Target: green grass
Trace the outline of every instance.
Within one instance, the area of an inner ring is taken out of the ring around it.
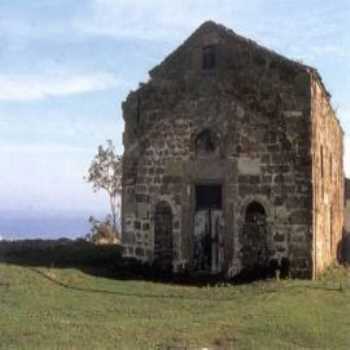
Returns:
[[[144,281],[118,280],[95,276],[76,268],[29,267],[0,263],[0,349],[172,349],[195,349],[203,347],[225,349],[350,349],[350,272],[344,269],[328,272],[321,281],[269,281],[237,286],[224,286],[196,287],[165,284]]]

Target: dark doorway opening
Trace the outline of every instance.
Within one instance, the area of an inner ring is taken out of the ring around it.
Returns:
[[[205,209],[222,209],[222,186],[220,185],[197,185],[196,188],[196,210]]]
[[[224,225],[223,221],[222,204],[222,185],[197,185],[195,189],[195,209],[196,207],[194,222],[193,245],[193,266],[195,271],[199,271],[211,273],[221,273],[223,262],[223,229]]]

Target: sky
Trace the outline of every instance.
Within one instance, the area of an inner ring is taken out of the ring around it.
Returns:
[[[130,90],[136,89],[139,83],[148,79],[148,71],[179,45],[204,21],[211,20],[221,23],[238,33],[293,59],[299,60],[318,69],[332,97],[332,101],[345,132],[345,148],[350,151],[350,30],[350,0],[327,1],[321,0],[185,0],[171,1],[147,0],[0,0],[0,190],[0,236],[6,237],[9,232],[21,234],[27,230],[29,234],[65,235],[73,230],[80,234],[87,229],[86,222],[89,215],[101,216],[109,211],[107,197],[102,193],[95,194],[83,179],[99,144],[105,144],[106,139],[112,139],[118,152],[122,153],[122,139],[123,125],[121,105]],[[345,171],[350,176],[350,155],[346,152]],[[79,218],[80,225],[74,222],[74,218]],[[29,219],[33,227],[26,226]]]

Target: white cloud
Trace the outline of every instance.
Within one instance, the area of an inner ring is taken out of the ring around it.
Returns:
[[[185,38],[202,23],[207,20],[213,20],[223,24],[242,34],[291,57],[304,60],[310,64],[327,55],[344,59],[350,56],[341,39],[342,35],[338,22],[343,22],[350,12],[347,8],[338,9],[336,5],[325,5],[320,7],[310,3],[307,7],[307,11],[301,11],[299,6],[294,1],[278,2],[268,2],[261,0],[252,0],[248,2],[243,0],[223,0],[219,1],[205,0],[182,0],[167,2],[160,0],[91,0],[90,11],[72,21],[72,26],[76,33],[81,33],[113,37],[118,39],[133,40],[147,40],[159,42],[179,42]]]
[[[47,98],[51,96],[62,96],[109,89],[114,87],[126,85],[126,83],[116,77],[115,75],[107,73],[96,73],[92,74],[71,75],[66,74],[52,74],[36,75],[28,74],[24,75],[10,74],[4,74],[0,75],[0,100],[11,101],[20,101],[39,100]]]
[[[343,105],[339,107],[340,108],[334,107],[337,112],[337,116],[344,131],[345,131],[344,140],[344,160],[343,158],[344,166],[344,170],[347,177],[350,177],[350,135],[347,134],[347,130],[349,130],[350,120],[350,106],[345,106]]]
[[[311,52],[317,57],[319,56],[330,55],[336,56],[341,58],[345,58],[350,56],[350,52],[349,51],[346,47],[332,44],[328,45],[320,46],[315,46],[311,48]]]
[[[110,36],[120,38],[148,40],[167,40],[177,38],[183,38],[185,34],[188,34],[203,22],[210,19],[223,23],[227,25],[231,25],[233,20],[251,11],[255,13],[260,7],[262,0],[253,0],[248,4],[244,1],[221,0],[219,4],[217,2],[205,0],[200,1],[192,0],[181,0],[174,2],[165,2],[161,0],[93,0],[91,8],[90,16],[83,18],[77,18],[74,24],[78,30],[92,34]]]
[[[331,57],[340,59],[344,60],[350,57],[350,51],[346,47],[339,44],[322,45],[322,43],[312,44],[308,45],[308,42],[312,42],[312,38],[305,38],[305,44],[293,47],[290,51],[290,55],[297,59],[301,59],[306,62],[313,64],[314,63],[320,62],[322,58],[327,57]],[[307,50],[304,49],[305,46],[309,46]]]
[[[72,152],[77,153],[85,153],[90,154],[95,150],[90,147],[81,147],[68,145],[50,144],[16,144],[8,145],[0,145],[0,151],[3,155],[5,153],[16,154],[21,153],[21,155],[34,155],[39,153],[42,154],[57,154],[61,153],[65,154],[71,154]]]

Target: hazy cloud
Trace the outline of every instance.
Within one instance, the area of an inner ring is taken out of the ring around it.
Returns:
[[[35,154],[33,155],[42,154],[48,154],[67,153],[71,154],[72,152],[85,153],[91,154],[93,149],[86,147],[81,147],[68,145],[52,144],[17,144],[13,145],[8,144],[4,145],[0,145],[0,153],[8,153],[17,154],[19,153],[28,155],[29,154]]]
[[[195,0],[180,0],[176,2],[166,2],[159,0],[146,0],[142,1],[132,0],[92,0],[89,17],[76,19],[75,26],[83,32],[99,35],[113,36],[119,38],[129,38],[145,40],[172,40],[175,38],[182,38],[184,34],[188,34],[197,26],[206,20],[216,20],[229,26],[234,18],[252,11],[257,11],[263,1],[259,0],[254,0],[249,3],[242,1],[221,0],[220,3],[206,0],[201,1]]]
[[[72,21],[72,26],[79,32],[87,34],[105,36],[127,40],[145,40],[177,43],[185,38],[202,23],[207,20],[213,20],[223,24],[244,35],[258,41],[262,44],[294,58],[306,60],[306,62],[313,63],[325,55],[330,55],[342,58],[349,57],[350,53],[345,49],[344,40],[344,33],[339,31],[339,23],[345,23],[350,13],[350,6],[344,2],[339,11],[339,4],[324,4],[317,0],[310,0],[301,11],[299,3],[294,0],[279,1],[273,0],[268,2],[260,0],[244,1],[223,0],[215,2],[207,0],[181,0],[174,2],[165,2],[161,0],[91,0],[89,10]]]
[[[95,208],[108,208],[108,202],[104,193],[94,194],[90,184],[83,180],[95,151],[82,152],[74,147],[54,145],[33,146],[29,144],[25,145],[1,146],[2,162],[0,166],[2,176],[0,186],[0,192],[3,198],[9,198],[0,205],[0,210],[20,210],[26,208],[31,211],[42,211],[61,210],[69,212],[93,210]]]
[[[45,99],[51,96],[62,96],[109,89],[119,86],[124,85],[124,82],[116,77],[115,75],[107,73],[95,73],[91,74],[82,74],[78,75],[58,74],[34,75],[27,74],[23,75],[9,74],[0,74],[0,100],[15,101],[24,101]]]

